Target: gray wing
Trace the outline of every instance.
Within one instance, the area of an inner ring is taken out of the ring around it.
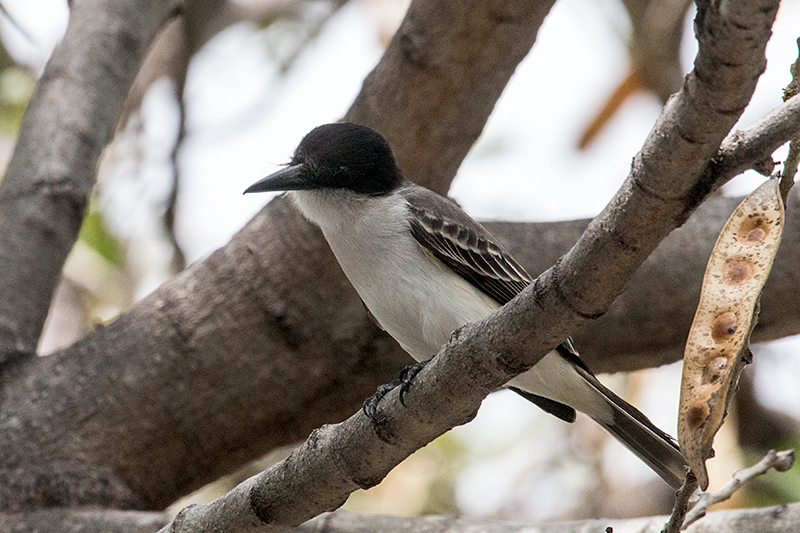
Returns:
[[[501,305],[505,304],[531,283],[532,279],[527,273],[494,239],[487,231],[452,202],[426,189],[415,188],[406,195],[411,215],[410,226],[412,235],[425,250]]]
[[[531,283],[532,278],[494,239],[489,232],[452,202],[426,189],[414,187],[405,194],[409,205],[411,233],[423,249],[503,306]],[[570,406],[512,387],[510,388],[547,412],[567,422],[574,422],[576,411]],[[572,346],[571,339],[556,348],[562,357],[591,374]]]

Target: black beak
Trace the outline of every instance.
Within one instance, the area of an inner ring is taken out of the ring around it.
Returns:
[[[304,168],[302,164],[288,166],[254,183],[244,191],[244,194],[258,192],[298,190],[304,190],[312,188],[313,184],[303,177],[303,172]]]

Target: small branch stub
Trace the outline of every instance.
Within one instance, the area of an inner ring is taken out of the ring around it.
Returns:
[[[733,474],[731,481],[724,487],[718,491],[701,494],[697,503],[686,515],[682,527],[684,529],[704,516],[712,505],[730,499],[734,493],[748,482],[757,477],[766,474],[771,468],[779,472],[785,472],[791,468],[795,459],[794,449],[777,452],[771,449],[763,459],[751,467],[739,470]]]
[[[779,244],[784,221],[784,210],[777,179],[770,179],[762,185],[742,202],[730,217],[720,234],[708,262],[699,303],[685,349],[678,424],[678,436],[680,447],[703,490],[709,486],[705,462],[712,454],[713,439],[724,419],[731,396],[730,391],[737,383],[739,374],[749,358],[749,335],[755,322],[759,296],[770,271]]]

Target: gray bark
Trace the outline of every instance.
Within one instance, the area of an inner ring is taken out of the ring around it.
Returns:
[[[95,505],[154,510],[277,446],[298,440],[323,423],[338,421],[355,411],[377,383],[389,381],[409,358],[387,337],[374,329],[321,237],[282,198],[271,203],[221,250],[181,274],[110,324],[49,358],[15,358],[0,374],[0,506],[7,511],[54,506]],[[176,531],[226,527],[233,531],[284,529],[342,502],[352,488],[376,484],[395,463],[445,430],[470,418],[485,395],[531,364],[557,342],[609,308],[613,319],[632,322],[643,305],[649,305],[657,332],[643,350],[641,336],[591,359],[603,370],[649,366],[676,357],[672,321],[657,317],[665,296],[642,288],[650,304],[628,300],[619,312],[609,307],[641,262],[668,232],[681,224],[709,192],[737,171],[762,160],[785,138],[769,132],[799,130],[797,111],[775,119],[761,136],[726,145],[719,160],[710,161],[749,97],[763,65],[763,51],[778,2],[733,3],[704,7],[697,26],[702,46],[696,71],[666,109],[621,192],[565,259],[499,314],[462,331],[414,383],[407,410],[398,407],[394,393],[382,405],[381,423],[375,427],[358,413],[342,425],[323,427],[289,460],[235,490],[217,504],[189,509],[173,525]],[[347,116],[387,133],[407,174],[442,191],[478,134],[500,92],[530,44],[552,2],[506,1],[500,9],[477,2],[413,2],[406,21]],[[704,262],[703,247],[714,242],[709,227],[721,221],[732,206],[717,200],[698,212],[698,228],[675,234],[676,248],[650,262],[653,278],[695,268],[683,256]],[[531,270],[544,271],[559,256],[582,223],[558,225],[561,236],[533,245],[517,234],[521,225],[497,225],[520,257],[533,248],[552,258]],[[798,331],[797,309],[776,316],[772,331]],[[133,75],[106,79],[123,95]],[[796,220],[790,224],[789,249],[800,249]],[[46,262],[59,258],[45,245],[37,259]],[[113,130],[115,113],[94,117]],[[20,138],[19,151],[36,142],[33,135]],[[791,276],[796,260],[775,268]],[[597,321],[607,338],[618,334]],[[763,299],[781,303],[780,291]],[[537,225],[546,236],[557,226]],[[681,296],[694,294],[678,282]],[[437,84],[446,94],[432,95]],[[681,302],[679,313],[691,313]]]
[[[323,514],[291,530],[296,533],[372,533],[378,531],[388,533],[605,533],[610,526],[615,533],[659,533],[668,517],[660,516],[632,519],[600,519],[544,524],[521,524],[463,517],[439,516],[406,517],[378,515],[363,515],[341,511]],[[0,531],[15,533],[150,533],[170,520],[166,513],[77,509],[52,509],[18,514],[0,514]],[[688,528],[686,533],[794,533],[800,520],[800,504],[746,509],[724,510],[713,512]]]
[[[62,43],[57,46],[31,100],[20,130],[15,151],[0,185],[0,347],[0,363],[16,354],[33,355],[65,260],[76,239],[94,181],[97,162],[102,150],[111,138],[129,88],[152,40],[168,18],[174,15],[178,1],[111,2],[104,0],[77,0],[72,3],[70,23]]]
[[[631,174],[607,208],[593,220],[570,252],[507,305],[480,322],[468,325],[456,332],[438,354],[415,378],[414,385],[405,395],[405,406],[400,405],[397,388],[380,403],[374,421],[360,411],[342,423],[317,429],[290,457],[244,482],[213,503],[185,508],[164,531],[284,531],[323,511],[338,508],[355,489],[373,487],[400,461],[449,429],[470,420],[485,396],[528,368],[582,324],[604,313],[651,251],[696,208],[717,183],[708,181],[707,167],[752,94],[757,79],[764,67],[764,51],[779,3],[730,3],[722,6],[701,4],[696,25],[700,47],[695,69],[687,78],[682,91],[669,102],[634,162]]]
[[[405,517],[374,515],[358,515],[341,511],[322,515],[292,530],[297,533],[371,533],[377,531],[388,533],[448,533],[456,531],[460,533],[607,533],[609,527],[616,533],[660,533],[668,517],[661,516],[633,519],[604,519],[532,525],[528,524],[519,524],[445,516]],[[685,530],[688,533],[787,533],[796,531],[800,518],[800,504],[752,509],[723,510],[711,513]]]

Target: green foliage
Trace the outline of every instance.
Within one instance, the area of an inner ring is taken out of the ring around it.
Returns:
[[[90,206],[87,214],[84,219],[79,235],[79,240],[86,244],[111,263],[117,266],[123,266],[125,251],[123,244],[109,232],[104,220],[102,212],[94,204],[94,202],[90,202]]]
[[[13,134],[18,131],[26,108],[34,89],[35,81],[30,72],[15,66],[10,66],[0,71],[0,126],[5,132]]]

